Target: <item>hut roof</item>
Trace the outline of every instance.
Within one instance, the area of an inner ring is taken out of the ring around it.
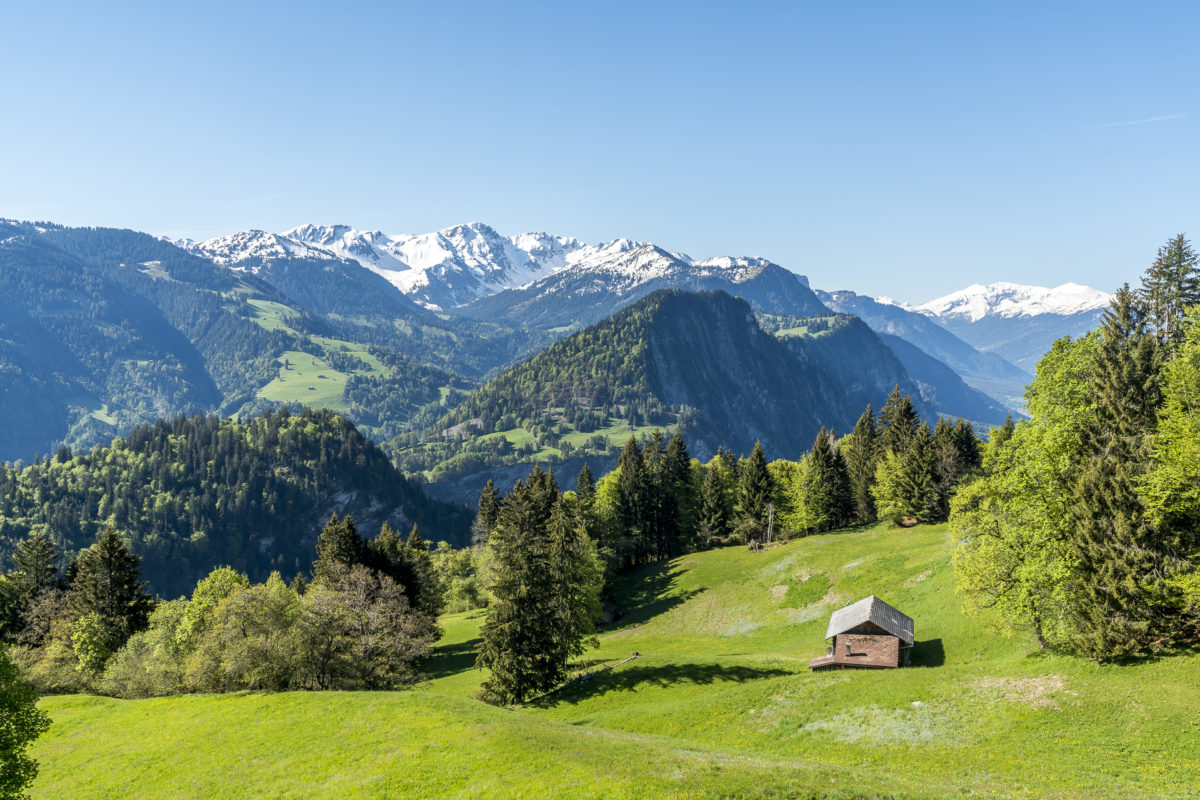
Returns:
[[[830,638],[869,622],[900,639],[910,646],[914,645],[914,620],[877,597],[872,595],[836,611],[831,616],[825,638]]]

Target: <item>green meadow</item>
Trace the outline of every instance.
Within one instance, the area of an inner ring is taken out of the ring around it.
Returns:
[[[1098,665],[1078,658],[1037,654],[1028,641],[995,636],[985,619],[966,619],[954,594],[948,534],[944,525],[905,530],[857,529],[811,537],[760,552],[731,548],[694,554],[632,573],[620,584],[621,619],[602,630],[599,647],[580,658],[580,680],[523,708],[497,709],[472,699],[482,674],[472,666],[481,612],[445,617],[443,641],[424,666],[428,679],[407,692],[212,695],[131,701],[75,696],[43,699],[54,725],[34,747],[42,766],[33,797],[252,798],[263,797],[738,798],[872,797],[1191,798],[1200,794],[1200,653],[1181,654],[1124,665]],[[911,669],[810,673],[808,660],[825,652],[824,633],[830,610],[874,593],[915,618],[917,643]],[[639,657],[608,670],[600,669],[637,652]]]

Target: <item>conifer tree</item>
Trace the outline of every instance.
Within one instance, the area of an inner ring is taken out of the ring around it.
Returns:
[[[1149,466],[1149,439],[1160,403],[1159,367],[1160,351],[1155,335],[1147,331],[1145,315],[1127,285],[1118,292],[1105,316],[1088,386],[1095,403],[1094,412],[1080,433],[1081,449],[1086,458],[1073,491],[1072,528],[1080,590],[1077,614],[1079,651],[1098,659],[1116,658],[1144,649],[1164,633],[1154,626],[1165,589],[1162,583],[1171,559],[1161,546],[1158,530],[1147,519],[1136,487]]]
[[[901,494],[907,506],[909,516],[916,518],[920,522],[931,522],[939,518],[938,493],[935,478],[935,456],[933,439],[927,426],[923,424],[917,424],[903,459],[898,482]]]
[[[595,502],[596,487],[594,478],[590,469],[589,465],[585,462],[581,469],[576,481],[576,494],[579,500],[581,508],[586,511],[590,511]]]
[[[478,511],[472,527],[472,543],[476,545],[486,544],[489,532],[494,527],[499,509],[500,495],[494,484],[493,480],[489,478],[481,492],[478,504]]]
[[[492,600],[481,630],[482,640],[477,665],[491,670],[480,691],[484,700],[499,704],[518,703],[556,687],[563,680],[570,656],[579,654],[591,640],[593,615],[598,608],[600,577],[593,548],[581,524],[562,503],[551,475],[541,472],[539,465],[527,479],[519,481],[505,498],[489,545],[493,565]]]
[[[880,452],[892,452],[900,454],[906,451],[919,423],[919,416],[909,396],[901,393],[898,383],[890,394],[880,414],[878,428],[878,437]]]
[[[852,495],[849,478],[843,458],[831,445],[832,433],[822,426],[810,450],[805,491],[805,501],[815,529],[821,531],[839,527],[847,523],[852,511]]]
[[[1144,306],[1148,317],[1147,322],[1153,329],[1158,341],[1172,349],[1183,341],[1183,319],[1187,308],[1200,302],[1200,258],[1181,233],[1170,239],[1158,252],[1155,261],[1144,273],[1142,287],[1138,293],[1138,298]]]
[[[141,579],[141,559],[132,553],[111,525],[101,532],[96,542],[79,556],[69,594],[69,604],[76,619],[91,615],[102,630],[108,651],[114,652],[134,633],[145,628],[154,601],[145,590],[146,585]]]
[[[765,525],[768,505],[772,498],[773,484],[763,449],[760,442],[756,441],[754,448],[749,458],[739,468],[739,510],[744,523],[749,522],[761,527]]]
[[[854,520],[861,524],[875,520],[875,504],[870,489],[874,479],[878,447],[876,435],[876,425],[872,408],[869,404],[856,424],[853,432],[843,447],[854,504]]]
[[[726,490],[721,472],[722,468],[719,456],[707,466],[700,492],[698,530],[702,544],[725,541],[729,534],[729,524],[730,510],[728,506]]]
[[[324,527],[317,540],[317,558],[313,566],[313,582],[330,582],[339,566],[348,567],[361,562],[363,557],[363,543],[352,518],[348,515],[340,522],[335,512]]]
[[[641,449],[635,437],[631,436],[622,451],[617,463],[618,477],[618,485],[619,523],[629,560],[635,564],[644,562],[648,552],[644,539],[644,525],[646,498],[644,471]]]
[[[27,607],[30,602],[44,591],[58,585],[58,552],[48,535],[43,530],[37,530],[26,539],[17,544],[12,555],[15,571],[8,576],[13,584],[18,602]]]
[[[401,558],[407,583],[403,580],[399,581],[404,587],[411,606],[421,612],[432,618],[436,618],[442,611],[444,594],[438,582],[428,541],[422,535],[419,527],[415,522],[404,544]]]

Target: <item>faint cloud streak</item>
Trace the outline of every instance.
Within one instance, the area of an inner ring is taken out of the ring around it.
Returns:
[[[1178,113],[1137,120],[1106,123],[1087,126],[1083,127],[1082,130],[1091,130],[1135,126],[1158,122],[1184,118],[1190,116],[1186,113]]]

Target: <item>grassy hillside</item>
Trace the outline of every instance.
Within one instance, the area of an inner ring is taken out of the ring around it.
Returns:
[[[623,618],[602,635],[600,649],[585,655],[584,668],[640,652],[640,658],[518,710],[493,709],[469,698],[482,675],[471,668],[479,614],[448,616],[440,649],[426,666],[432,678],[411,692],[210,696],[142,701],[65,697],[44,700],[55,726],[36,745],[43,767],[33,796],[278,797],[808,797],[942,797],[1195,798],[1195,775],[1200,774],[1200,654],[1184,655],[1128,666],[1100,666],[1073,658],[1033,654],[1024,642],[995,638],[981,621],[964,619],[952,590],[949,543],[944,525],[906,531],[862,530],[816,536],[757,554],[736,548],[691,555],[635,573],[622,586]],[[809,673],[806,662],[824,651],[824,629],[830,610],[873,592],[915,617],[918,645],[911,670]]]

